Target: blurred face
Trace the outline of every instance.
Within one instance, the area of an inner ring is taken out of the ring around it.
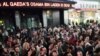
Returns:
[[[57,52],[53,52],[52,55],[53,56],[58,56]]]
[[[36,36],[37,35],[37,31],[34,31],[33,34],[33,36]]]
[[[21,51],[20,50],[19,47],[16,47],[15,50],[17,52]]]
[[[55,39],[53,38],[51,38],[50,41],[51,43],[55,43]]]
[[[77,56],[83,56],[83,55],[81,51],[78,51],[77,54]]]
[[[30,48],[30,44],[28,42],[24,42],[23,45],[23,49],[29,50],[28,49]]]
[[[71,54],[72,50],[68,48],[67,51],[68,52],[70,52]]]
[[[83,38],[83,36],[80,36],[80,40],[84,39]]]
[[[52,50],[57,51],[58,50],[58,46],[56,45],[55,45]]]
[[[89,42],[89,37],[86,37],[85,40],[85,42]]]
[[[82,40],[80,44],[82,47],[84,44],[84,42]]]
[[[8,52],[6,47],[5,49],[4,47],[4,52]]]
[[[72,54],[70,53],[68,53],[67,56],[72,56]]]
[[[58,42],[58,43],[59,48],[62,44],[62,42]]]
[[[11,36],[10,38],[9,36],[8,41],[12,41],[13,40]]]
[[[53,47],[53,44],[49,45],[49,49],[50,51]]]
[[[79,33],[77,32],[72,33],[75,35],[76,35]]]
[[[47,48],[42,48],[41,53],[40,51],[40,55],[45,55],[47,50],[45,49]]]
[[[77,40],[76,45],[79,45],[78,41]]]

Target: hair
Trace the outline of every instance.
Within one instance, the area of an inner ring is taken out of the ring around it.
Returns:
[[[14,52],[10,52],[10,54],[11,56],[15,56]]]
[[[87,46],[86,48],[86,52],[87,52],[87,50],[90,55],[93,51],[93,47],[91,46]]]
[[[100,52],[100,47],[98,47],[98,49],[97,47],[95,51],[93,52],[98,53]]]

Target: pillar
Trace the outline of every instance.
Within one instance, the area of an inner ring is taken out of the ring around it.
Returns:
[[[46,11],[43,11],[43,26],[46,27],[47,27],[47,16]]]
[[[16,26],[20,28],[20,15],[19,11],[15,11],[15,20]]]
[[[64,10],[64,24],[68,25],[69,21],[69,15],[68,10]]]

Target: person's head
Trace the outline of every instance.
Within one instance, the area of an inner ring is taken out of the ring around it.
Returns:
[[[58,49],[58,45],[54,44],[54,47],[52,49],[53,51],[57,51]]]
[[[50,43],[54,44],[56,42],[54,38],[50,38]]]
[[[8,49],[7,48],[3,48],[3,50],[6,54],[8,51]]]
[[[15,52],[17,53],[21,52],[20,51],[19,47],[15,47]]]
[[[86,36],[85,41],[85,43],[89,42],[89,36]]]
[[[58,55],[57,51],[53,51],[51,55],[52,56],[58,56]]]
[[[42,56],[46,54],[47,53],[47,49],[45,47],[41,47],[43,48],[40,48],[40,55]]]
[[[62,42],[60,41],[59,40],[57,44],[59,48],[60,47],[62,46]]]
[[[73,49],[72,46],[68,46],[67,50],[65,50],[69,53],[71,53]]]
[[[81,48],[78,48],[77,51],[77,56],[83,56],[83,54]]]
[[[15,56],[15,54],[13,50],[11,53],[10,51],[10,55],[12,56]]]
[[[13,41],[13,39],[11,35],[9,38],[8,36],[8,41]]]
[[[33,36],[36,36],[37,35],[37,31],[34,31],[33,34]]]
[[[29,48],[28,53],[29,56],[35,56],[36,55],[36,51],[34,47],[30,47],[32,48]]]
[[[100,56],[100,47],[98,48],[96,48],[95,52],[95,56]]]
[[[24,42],[22,47],[24,48],[22,49],[28,50],[30,48],[30,44],[28,42]]]
[[[81,35],[80,34],[79,40],[83,40],[83,36]]]
[[[74,56],[70,53],[67,53],[67,56]]]
[[[86,46],[86,55],[91,55],[93,52],[93,47],[91,46]]]
[[[8,48],[8,52],[7,53],[12,56],[15,56],[15,50],[12,48]]]

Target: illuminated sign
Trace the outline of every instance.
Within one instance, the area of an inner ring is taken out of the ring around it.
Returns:
[[[69,3],[65,3],[55,2],[0,2],[0,7],[37,7],[50,8],[71,8],[72,6],[73,5]]]
[[[0,23],[2,23],[4,22],[0,20]]]

